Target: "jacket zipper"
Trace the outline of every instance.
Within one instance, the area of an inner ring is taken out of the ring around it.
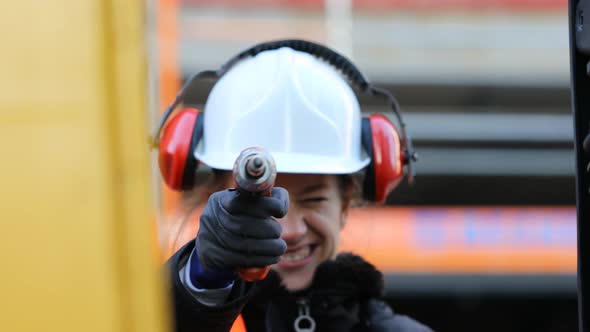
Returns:
[[[301,298],[297,300],[298,311],[298,315],[294,322],[294,330],[297,332],[314,332],[316,328],[316,324],[315,320],[311,317],[310,312],[310,308],[308,302],[306,298]]]

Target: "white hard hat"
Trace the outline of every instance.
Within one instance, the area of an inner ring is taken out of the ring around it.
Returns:
[[[309,54],[288,48],[281,48],[276,50],[266,51],[238,63],[215,84],[205,104],[204,121],[204,136],[195,151],[195,157],[209,167],[231,171],[236,158],[243,149],[258,145],[268,150],[275,159],[278,172],[292,173],[339,174],[353,173],[362,169],[370,162],[370,158],[361,147],[361,116],[359,103],[351,87],[334,67]]]

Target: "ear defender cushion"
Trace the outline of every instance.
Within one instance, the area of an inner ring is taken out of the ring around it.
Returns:
[[[389,193],[391,193],[403,178],[403,165],[401,149],[401,142],[396,128],[392,122],[385,116],[380,114],[375,114],[367,118],[363,119],[362,128],[362,142],[365,149],[371,156],[371,162],[367,170],[364,186],[365,199],[384,204]]]
[[[194,156],[193,152],[203,134],[203,117],[197,109],[191,108],[186,108],[181,111],[171,119],[164,129],[160,142],[159,151],[159,165],[161,173],[165,183],[172,189],[178,191],[190,189],[194,182],[194,176],[197,165],[197,161]]]
[[[363,185],[363,199],[370,201],[374,201],[375,197],[375,177],[373,151],[373,140],[371,131],[370,118],[362,118],[361,127],[361,140],[362,146],[369,156],[371,160],[368,166],[366,167]]]

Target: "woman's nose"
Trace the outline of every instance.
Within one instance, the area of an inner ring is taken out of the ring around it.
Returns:
[[[303,216],[295,211],[290,210],[285,217],[276,220],[282,225],[282,232],[281,237],[287,244],[291,244],[296,243],[305,235],[308,229],[307,225]]]

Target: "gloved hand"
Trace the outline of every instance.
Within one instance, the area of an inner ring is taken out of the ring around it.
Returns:
[[[216,270],[233,270],[238,267],[263,267],[277,263],[286,250],[286,243],[280,238],[281,232],[281,225],[271,217],[281,218],[286,215],[289,204],[289,198],[288,193],[284,188],[273,188],[272,197],[255,197],[230,189],[212,194],[200,218],[200,226],[196,240],[196,250],[200,263],[205,269]]]

